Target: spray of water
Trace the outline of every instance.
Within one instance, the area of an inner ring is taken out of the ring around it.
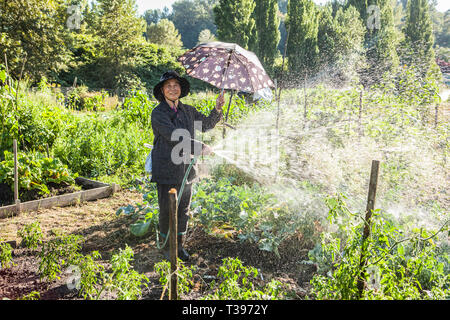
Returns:
[[[328,211],[324,203],[325,197],[339,193],[345,194],[348,198],[347,204],[353,212],[363,212],[366,203],[371,160],[376,159],[382,162],[379,182],[376,206],[399,222],[434,229],[449,217],[448,209],[450,202],[448,195],[449,167],[436,144],[436,133],[430,129],[422,128],[422,134],[413,135],[408,131],[389,142],[367,135],[356,135],[358,123],[356,118],[351,119],[321,112],[317,105],[308,105],[310,119],[316,110],[320,120],[313,121],[304,119],[302,99],[302,90],[295,90],[283,100],[281,106],[282,112],[276,129],[276,103],[270,108],[252,114],[234,130],[228,131],[225,139],[217,138],[213,148],[216,156],[209,161],[211,167],[225,163],[231,164],[262,185],[275,195],[281,204],[288,204],[291,209],[300,213],[313,213],[319,217],[325,217]],[[363,127],[377,121],[378,114],[365,114],[360,121]]]

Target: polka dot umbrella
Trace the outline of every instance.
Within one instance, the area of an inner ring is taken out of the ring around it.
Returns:
[[[178,58],[186,70],[187,75],[209,83],[223,90],[227,89],[246,92],[253,93],[265,88],[275,88],[274,84],[262,66],[258,58],[254,53],[244,49],[237,44],[221,42],[210,42],[201,44],[188,51]]]

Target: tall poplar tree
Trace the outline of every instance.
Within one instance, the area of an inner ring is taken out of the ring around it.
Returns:
[[[403,31],[405,37],[402,47],[404,51],[401,54],[402,63],[409,65],[414,65],[420,72],[423,77],[427,72],[435,63],[435,54],[433,48],[434,41],[432,21],[430,14],[428,0],[409,0],[407,6],[406,22]]]
[[[364,46],[366,51],[365,55],[367,60],[367,66],[359,70],[362,84],[368,87],[382,80],[385,74],[390,75],[394,72],[399,62],[396,50],[398,42],[394,21],[393,9],[391,0],[349,0],[347,6],[353,5],[358,10],[360,17],[366,28]]]
[[[255,9],[253,13],[256,24],[257,33],[258,37],[257,42],[257,48],[256,52],[261,62],[268,72],[272,70],[278,51],[277,47],[280,40],[280,33],[279,28],[280,20],[278,17],[278,5],[277,0],[258,0]]]
[[[288,65],[291,75],[302,78],[307,77],[316,71],[319,51],[318,48],[318,14],[316,6],[312,0],[289,0],[288,5],[288,9],[286,23],[286,27],[289,32],[289,36],[287,46]]]
[[[135,62],[138,47],[145,43],[144,34],[146,25],[145,20],[137,16],[137,8],[135,0],[98,0],[98,18],[95,25],[96,35],[99,39],[98,44],[98,49],[101,54],[102,62],[102,68],[98,75],[99,82],[104,78],[104,82],[100,84],[104,87],[110,88],[117,87],[119,79],[125,75]]]
[[[217,36],[220,41],[236,43],[242,47],[254,51],[257,43],[256,25],[252,14],[255,7],[255,0],[220,0],[218,4],[213,8],[215,18],[215,22],[217,26]]]

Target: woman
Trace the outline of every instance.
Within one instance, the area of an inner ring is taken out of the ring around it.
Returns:
[[[169,200],[168,193],[171,188],[175,188],[181,199],[178,208],[178,242],[179,246],[178,257],[184,261],[189,260],[189,255],[183,247],[189,217],[188,213],[192,194],[192,184],[196,177],[196,168],[193,166],[185,184],[183,195],[179,194],[183,179],[189,166],[189,162],[184,161],[180,163],[179,156],[187,156],[180,153],[179,148],[180,141],[177,137],[176,132],[184,131],[189,133],[190,154],[188,156],[208,155],[213,151],[210,147],[194,139],[194,121],[201,121],[201,130],[204,132],[214,128],[221,118],[224,101],[223,93],[216,99],[216,105],[207,118],[192,106],[183,104],[180,99],[188,95],[190,88],[189,82],[184,78],[180,77],[175,71],[170,71],[163,74],[158,84],[154,87],[153,94],[160,103],[152,112],[151,121],[154,134],[154,146],[152,152],[152,182],[157,182],[158,200],[160,210],[159,217],[159,224],[160,234],[163,241],[167,238],[169,217]],[[164,258],[169,259],[169,245],[163,247]],[[186,152],[181,149],[181,153]]]

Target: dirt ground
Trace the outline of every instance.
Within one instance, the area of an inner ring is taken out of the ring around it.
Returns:
[[[106,265],[112,255],[127,244],[134,250],[133,267],[139,272],[145,274],[150,280],[147,287],[143,289],[142,299],[160,299],[163,289],[159,282],[159,277],[154,270],[154,264],[161,261],[163,257],[156,247],[154,237],[151,235],[141,238],[134,237],[129,231],[129,224],[134,220],[126,216],[116,216],[115,212],[120,207],[139,202],[143,199],[140,193],[123,190],[107,198],[68,207],[47,209],[32,213],[24,213],[19,216],[0,220],[0,237],[13,243],[13,261],[15,265],[6,269],[0,269],[0,299],[17,299],[34,291],[40,292],[40,300],[79,300],[76,289],[70,290],[67,285],[67,276],[62,275],[60,280],[50,281],[41,281],[38,274],[39,260],[39,248],[35,250],[21,248],[17,233],[22,227],[39,220],[45,241],[49,239],[55,230],[70,234],[82,235],[85,240],[82,251],[83,254],[88,254],[95,250],[99,251],[102,257],[101,263]],[[208,283],[215,277],[224,257],[239,257],[244,264],[258,269],[261,281],[266,282],[275,279],[283,283],[290,299],[303,299],[310,289],[309,281],[314,273],[314,267],[299,262],[307,259],[308,248],[297,235],[289,239],[280,247],[280,258],[271,253],[259,250],[255,245],[209,235],[199,226],[191,226],[188,232],[186,246],[191,255],[191,260],[185,265],[197,265],[197,270],[194,275],[195,288],[183,299],[199,299],[208,289]]]

